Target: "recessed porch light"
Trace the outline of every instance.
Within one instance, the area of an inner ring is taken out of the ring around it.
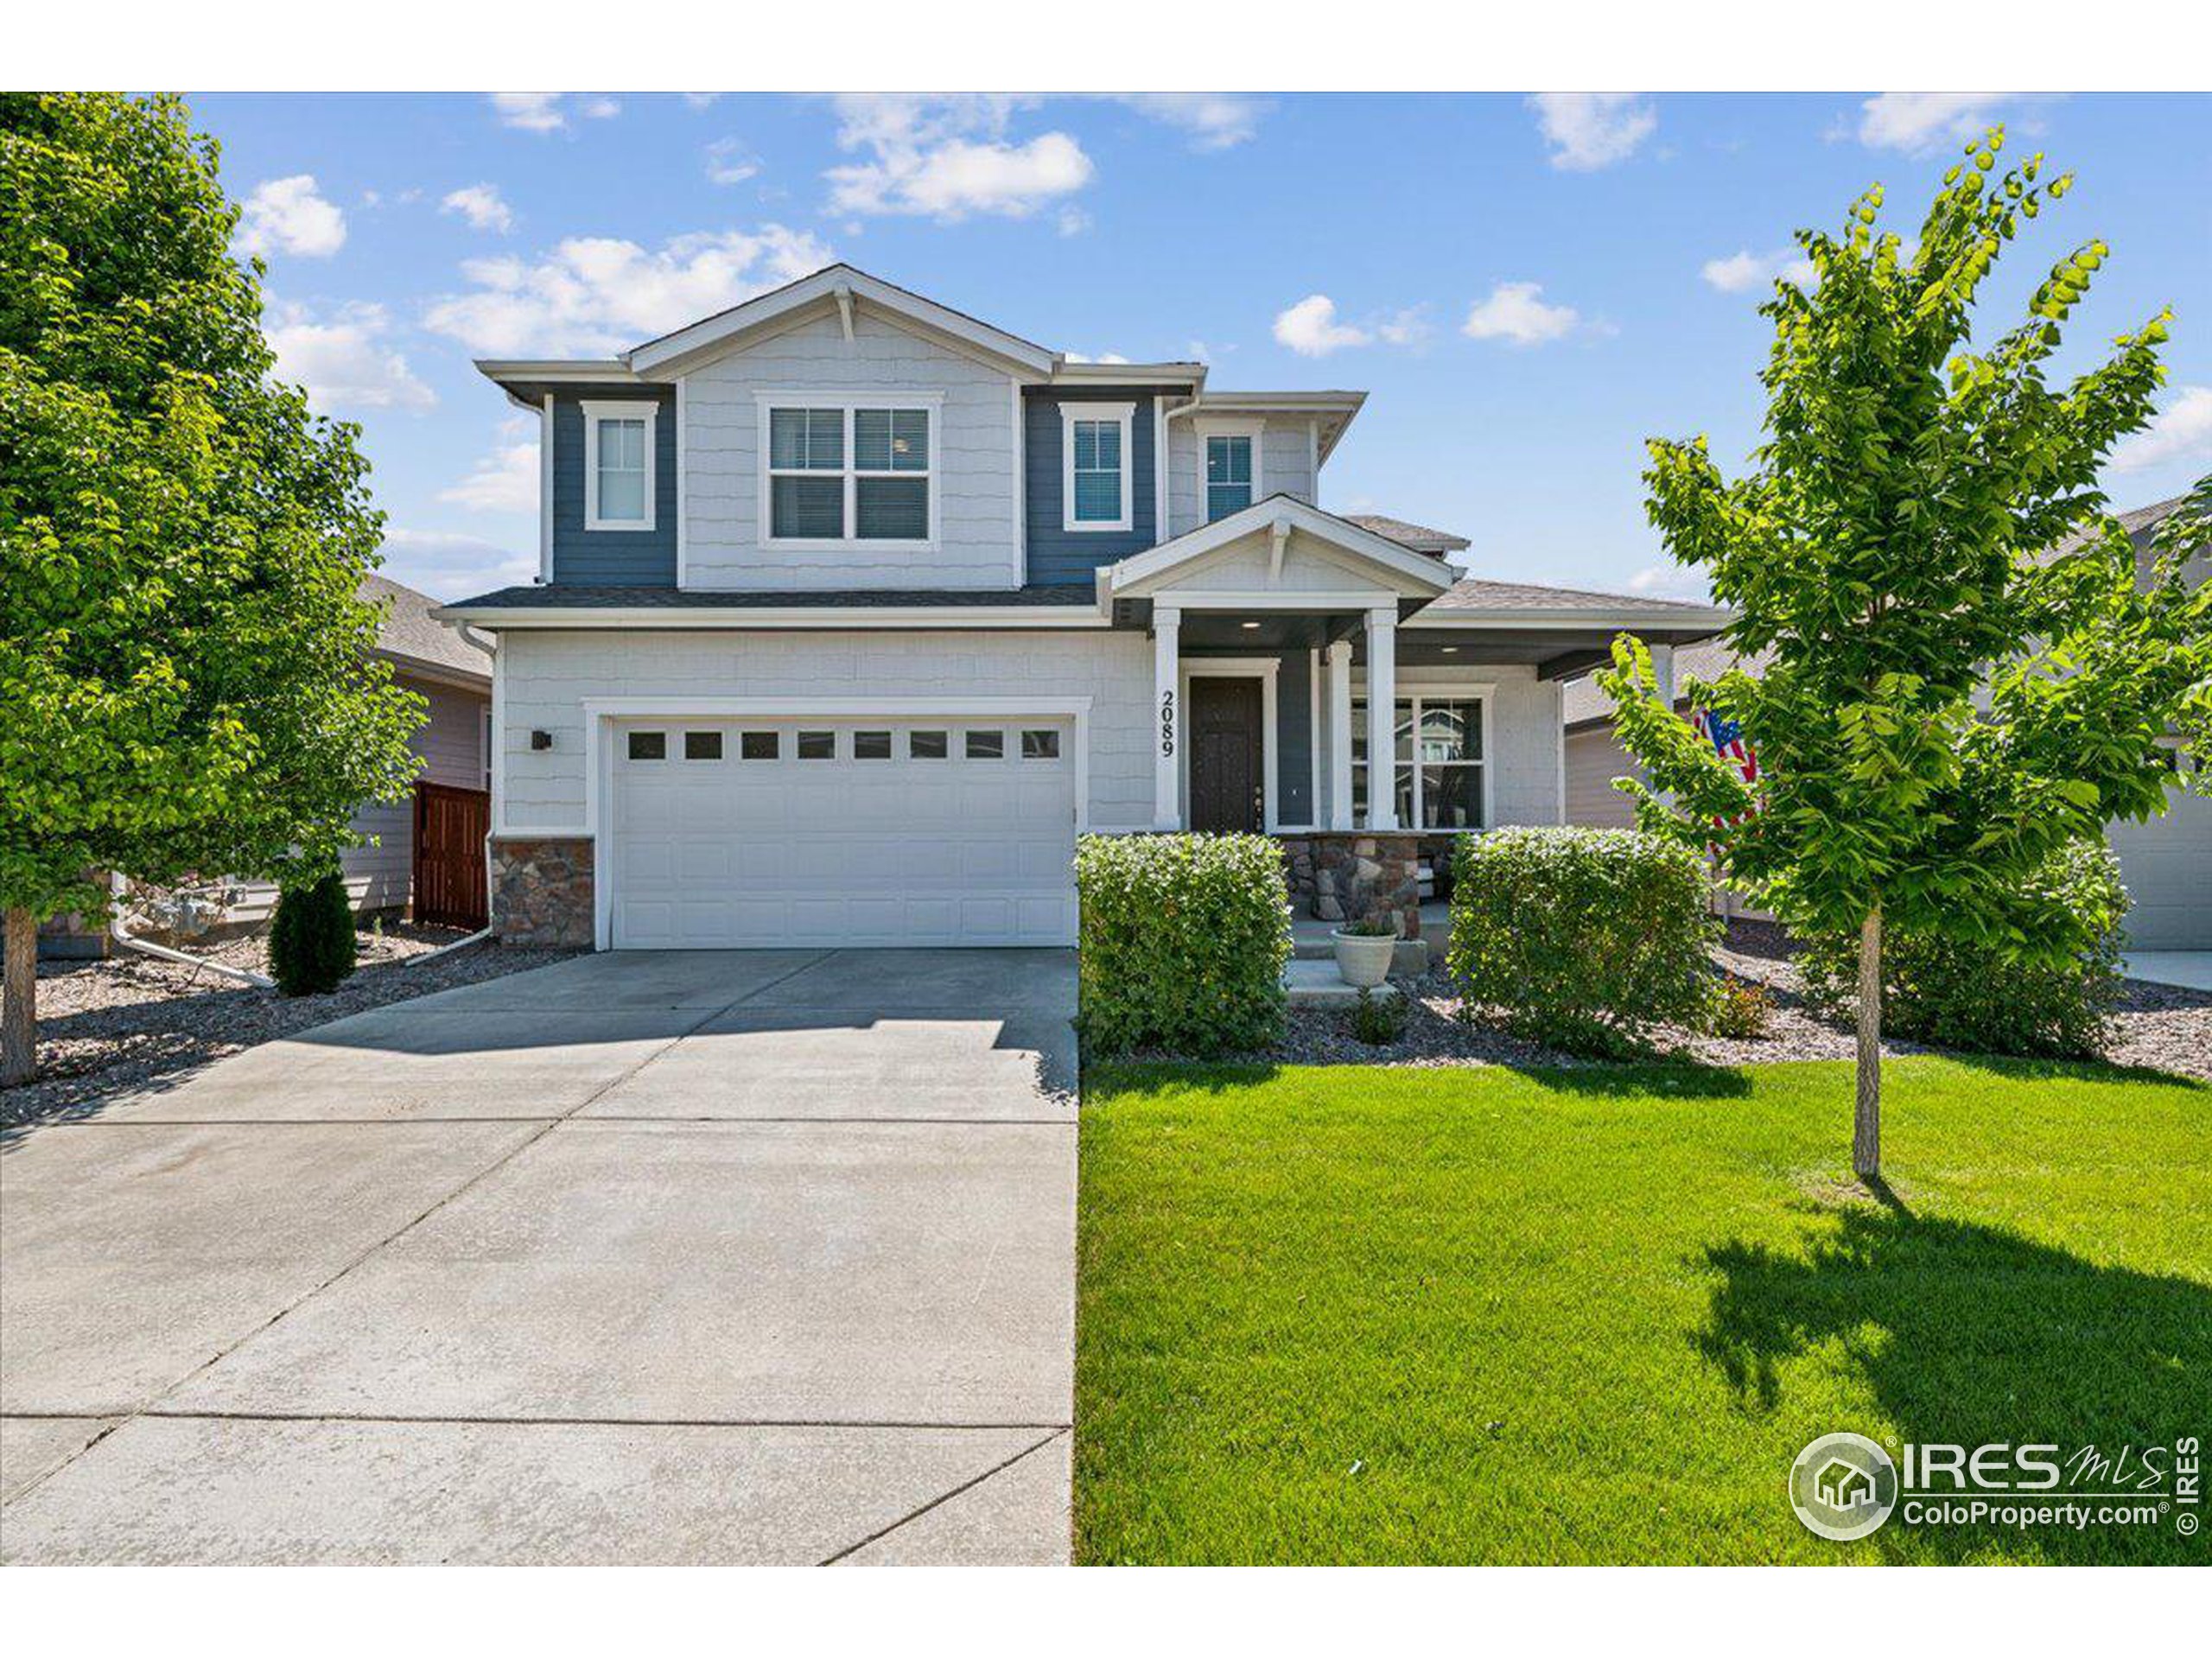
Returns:
[[[1460,648],[1455,645],[1447,645],[1440,648],[1444,654],[1456,654]]]
[[[1247,620],[1241,623],[1241,628],[1249,631],[1256,631],[1262,626],[1261,623],[1256,620]]]

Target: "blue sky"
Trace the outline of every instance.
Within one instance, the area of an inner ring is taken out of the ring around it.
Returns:
[[[1910,233],[1960,134],[1992,118],[2079,176],[2079,188],[2010,251],[1982,315],[2004,324],[2056,257],[2093,234],[2115,251],[2069,334],[2067,371],[2167,303],[2178,313],[2158,426],[2118,456],[2106,485],[2121,507],[2164,498],[2212,467],[2212,99],[2183,96],[1660,95],[1537,100],[1503,95],[1175,95],[1140,99],[584,95],[201,95],[191,99],[198,124],[222,140],[225,184],[249,208],[240,238],[269,261],[270,327],[284,365],[327,410],[362,423],[394,576],[448,597],[527,578],[535,569],[536,429],[470,367],[471,357],[607,353],[839,257],[1053,347],[1098,356],[1206,359],[1215,389],[1365,388],[1370,400],[1323,476],[1325,506],[1391,512],[1468,535],[1476,573],[1665,594],[1690,591],[1643,518],[1643,438],[1706,431],[1726,465],[1754,442],[1767,328],[1754,311],[1799,225],[1832,226],[1866,184],[1888,186],[1892,226]]]

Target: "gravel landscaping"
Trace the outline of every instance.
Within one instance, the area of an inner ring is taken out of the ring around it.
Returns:
[[[117,1093],[158,1080],[169,1080],[248,1047],[386,1004],[546,964],[575,953],[571,950],[480,944],[425,964],[410,966],[409,962],[466,936],[463,930],[399,925],[359,933],[360,965],[334,994],[289,998],[209,972],[127,951],[105,961],[41,962],[38,973],[40,1078],[30,1084],[0,1090],[0,1122],[23,1123],[60,1114],[85,1114]],[[194,950],[197,957],[266,974],[266,931]]]
[[[1460,1001],[1440,969],[1432,972],[1407,986],[1413,1000],[1404,1033],[1390,1045],[1371,1046],[1352,1036],[1347,1016],[1332,1011],[1292,1009],[1287,1039],[1263,1057],[1277,1063],[1446,1066],[1484,1064],[1568,1066],[1606,1064],[1564,1053],[1515,1036],[1480,1011],[1471,1022],[1459,1019]],[[1853,1058],[1854,1038],[1848,1022],[1824,1020],[1808,1007],[1786,935],[1774,923],[1734,920],[1713,960],[1735,976],[1765,986],[1771,1007],[1765,1035],[1754,1039],[1731,1039],[1673,1027],[1660,1029],[1653,1055],[1716,1065]],[[2212,1081],[2212,994],[2129,979],[2114,1016],[2107,1059]],[[1942,1052],[1923,1045],[1895,1041],[1884,1043],[1885,1055]]]

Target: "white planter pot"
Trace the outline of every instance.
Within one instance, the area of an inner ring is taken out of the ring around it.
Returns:
[[[1338,930],[1332,933],[1335,957],[1340,976],[1345,984],[1357,988],[1381,987],[1388,978],[1397,942],[1395,936],[1351,935]]]

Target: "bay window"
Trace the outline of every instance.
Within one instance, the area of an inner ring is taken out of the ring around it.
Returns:
[[[766,431],[763,467],[769,542],[849,543],[867,541],[925,547],[933,542],[934,405],[913,406],[906,402],[793,400],[763,399]]]
[[[1439,833],[1488,828],[1484,800],[1484,700],[1478,695],[1439,692],[1399,698],[1395,701],[1393,784],[1398,823],[1403,828]],[[1366,700],[1355,697],[1352,707],[1352,790],[1355,819],[1363,819],[1368,810]]]

